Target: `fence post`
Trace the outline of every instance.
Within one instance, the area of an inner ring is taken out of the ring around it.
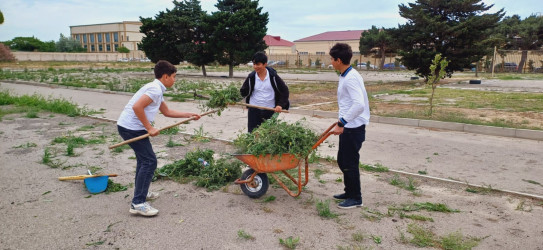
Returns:
[[[495,45],[492,61],[492,69],[491,73],[492,72],[491,76],[494,77],[494,71],[495,67],[494,63],[495,65],[496,51],[497,47]]]

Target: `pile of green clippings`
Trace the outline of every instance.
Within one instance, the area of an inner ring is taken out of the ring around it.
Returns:
[[[214,90],[210,93],[210,98],[205,105],[205,110],[214,109],[218,109],[218,115],[221,115],[221,111],[225,109],[229,105],[241,101],[242,97],[238,88],[233,85],[229,85],[226,89]]]
[[[269,154],[276,155],[280,155],[285,153],[292,154],[299,158],[304,158],[311,153],[313,145],[318,141],[319,136],[311,130],[306,128],[301,120],[291,124],[285,122],[278,119],[278,114],[276,113],[269,119],[263,123],[251,133],[245,133],[241,134],[234,140],[234,144],[242,154],[251,154],[256,156]]]
[[[197,186],[204,187],[210,190],[215,190],[235,180],[241,176],[241,169],[242,163],[231,157],[214,159],[213,157],[214,151],[208,149],[204,150],[197,149],[186,154],[184,159],[176,161],[159,168],[155,172],[155,178],[167,178],[181,183],[185,183],[193,180]]]

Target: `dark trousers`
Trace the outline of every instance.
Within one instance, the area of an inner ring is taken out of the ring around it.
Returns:
[[[344,128],[344,132],[339,135],[339,147],[337,157],[337,162],[339,167],[343,173],[345,186],[344,190],[347,198],[356,199],[362,199],[359,168],[360,151],[362,144],[365,140],[365,125],[355,128]]]
[[[258,108],[248,108],[248,132],[251,133],[253,129],[257,128],[259,126],[266,120],[272,117],[275,112],[273,111],[257,109]]]
[[[157,167],[157,160],[151,144],[149,138],[146,138],[141,140],[130,143],[129,146],[134,150],[137,160],[137,164],[135,176],[134,195],[131,203],[135,204],[145,203],[150,184],[154,175],[154,172]],[[118,125],[118,131],[120,135],[124,140],[128,140],[149,133],[145,130],[130,130]]]

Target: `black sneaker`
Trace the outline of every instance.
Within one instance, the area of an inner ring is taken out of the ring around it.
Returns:
[[[348,209],[352,208],[361,207],[363,206],[362,200],[354,199],[349,198],[338,204],[338,208],[344,209]]]
[[[347,199],[347,197],[345,193],[341,193],[343,194],[339,194],[333,195],[333,198],[338,199],[343,199],[341,200]]]

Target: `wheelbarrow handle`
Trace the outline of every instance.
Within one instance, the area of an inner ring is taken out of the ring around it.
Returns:
[[[61,181],[68,180],[82,180],[88,178],[104,176],[115,177],[119,176],[116,174],[99,174],[97,175],[87,175],[69,176],[61,177],[57,178]]]
[[[122,142],[108,147],[111,149],[127,144],[146,138],[150,136],[150,134],[148,133],[141,136],[136,137]],[[175,127],[179,125],[195,119],[195,117],[190,117],[192,118],[189,118],[173,124],[159,129],[159,131],[162,131],[170,128]],[[211,114],[216,112],[219,110],[213,110],[200,114],[200,116],[203,116]]]
[[[246,106],[247,107],[260,109],[272,111],[276,111],[274,110],[276,109],[267,107],[260,106],[244,103],[239,102],[234,104]],[[280,112],[285,113],[289,113],[289,111],[287,110],[283,110]]]
[[[334,124],[330,125],[328,129],[320,136],[318,142],[313,145],[312,150],[316,149],[318,146],[332,134],[331,130],[338,124],[336,123],[332,123]]]

